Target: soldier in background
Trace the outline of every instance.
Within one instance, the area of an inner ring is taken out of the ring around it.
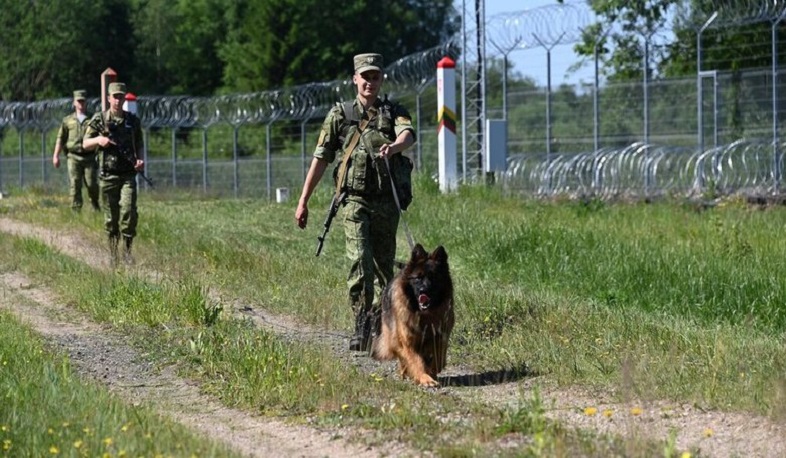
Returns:
[[[84,150],[82,142],[87,123],[91,116],[86,111],[86,90],[76,90],[73,94],[73,101],[74,113],[64,117],[57,133],[55,147],[52,160],[55,169],[60,167],[60,153],[64,151],[66,156],[69,177],[71,204],[73,210],[80,211],[83,205],[82,189],[83,183],[87,189],[87,193],[94,210],[100,210],[98,196],[99,192],[98,175],[98,169],[95,152]]]
[[[142,160],[143,140],[140,120],[133,114],[122,109],[127,91],[124,83],[114,82],[109,84],[110,108],[104,112],[96,113],[89,122],[84,136],[83,147],[90,151],[98,151],[100,184],[103,206],[105,210],[105,229],[108,235],[111,261],[114,266],[118,263],[118,247],[120,236],[124,241],[124,259],[128,264],[132,263],[131,250],[138,220],[136,174],[144,169],[144,161]]]

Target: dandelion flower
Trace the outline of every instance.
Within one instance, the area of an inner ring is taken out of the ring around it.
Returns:
[[[83,442],[82,440],[78,440],[73,443],[73,447],[77,449],[81,448],[82,444],[83,446]]]
[[[348,404],[344,404],[341,406],[341,410],[343,411],[349,408],[349,405]]]
[[[713,436],[714,434],[714,433],[713,429],[709,428],[706,428],[704,431],[704,436],[708,438]]]
[[[107,447],[112,445],[113,441],[111,437],[108,437],[104,439],[103,442]]]
[[[57,455],[59,453],[59,449],[55,446],[54,445],[49,447],[49,453],[53,455]]]
[[[613,411],[610,409],[605,409],[602,413],[603,416],[607,418],[611,418],[613,414]]]
[[[643,412],[643,410],[639,407],[633,407],[630,411],[631,414],[635,416],[641,415]]]
[[[3,441],[3,450],[6,451],[10,449],[12,444],[12,441],[8,439],[4,440]]]
[[[681,458],[691,458],[692,456],[690,452],[686,451],[681,454]]]
[[[584,414],[588,416],[594,416],[597,412],[598,411],[597,408],[593,407],[586,407],[584,410]]]

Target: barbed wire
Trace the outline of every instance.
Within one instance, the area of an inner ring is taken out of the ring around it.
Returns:
[[[508,170],[503,176],[506,185],[526,189],[539,195],[567,194],[611,197],[626,193],[655,194],[673,192],[700,192],[711,187],[718,192],[733,193],[742,190],[765,191],[773,189],[773,146],[771,142],[744,139],[706,150],[638,143],[622,148],[608,148],[577,154],[554,154],[549,161],[544,154],[537,153],[510,157]],[[351,80],[347,78],[324,82],[313,82],[292,87],[259,92],[208,97],[180,96],[142,96],[138,98],[139,114],[144,128],[209,128],[219,123],[237,128],[246,125],[262,125],[280,121],[306,121],[322,117],[338,102],[352,99],[356,94]],[[488,41],[496,52],[486,56],[505,56],[512,51],[579,42],[583,30],[597,19],[586,1],[568,1],[563,3],[492,16],[484,26]],[[409,55],[386,66],[386,91],[393,97],[419,93],[436,80],[436,63],[446,55],[463,65],[472,65],[472,49],[462,50],[462,35],[456,34],[440,45]],[[702,10],[692,11],[691,19],[702,25],[717,12],[712,27],[735,26],[746,23],[781,20],[786,14],[786,2],[779,0],[713,0]],[[72,110],[72,100],[65,98],[32,102],[0,102],[0,129],[13,128],[22,131],[47,131],[57,127],[64,116]],[[88,110],[94,112],[100,109],[100,100],[89,99]]]
[[[767,141],[740,139],[732,143],[703,151],[687,148],[637,143],[621,148],[605,148],[592,153],[560,154],[547,161],[544,155],[517,155],[509,158],[507,171],[501,177],[506,187],[544,196],[564,195],[573,197],[594,196],[605,199],[612,199],[621,196],[653,197],[672,194],[695,196],[709,192],[719,195],[732,195],[736,194],[757,195],[772,194],[774,190],[773,169],[773,144]]]
[[[693,19],[696,26],[702,25],[711,17],[717,13],[711,26],[716,28],[736,26],[762,22],[770,22],[778,20],[786,14],[786,4],[781,0],[712,0],[702,9],[694,10]]]

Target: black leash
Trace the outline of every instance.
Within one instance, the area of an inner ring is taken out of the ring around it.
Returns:
[[[386,167],[388,171],[390,177],[390,181],[393,195],[404,229],[410,249],[410,251],[414,250],[415,245],[414,240],[408,226],[403,214],[403,210],[401,208],[399,199],[395,185],[393,180],[393,176],[389,164],[388,158],[386,155],[384,158]]]

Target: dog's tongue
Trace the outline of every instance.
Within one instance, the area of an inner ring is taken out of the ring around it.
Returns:
[[[430,299],[428,295],[424,294],[420,294],[418,297],[418,302],[420,306],[427,305]]]

